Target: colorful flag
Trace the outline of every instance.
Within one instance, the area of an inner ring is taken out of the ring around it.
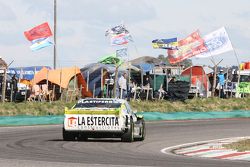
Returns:
[[[130,42],[133,42],[132,36],[129,33],[129,32],[124,25],[125,24],[122,24],[118,25],[107,30],[106,29],[105,36],[110,36],[111,41],[111,45],[122,45],[126,44]]]
[[[129,41],[129,35],[127,34],[118,34],[120,35],[115,35],[111,36],[111,45],[123,45],[128,43]]]
[[[231,42],[227,33],[224,27],[221,28],[207,35],[203,38],[205,42],[205,44],[208,49],[209,50],[205,52],[197,55],[195,56],[201,58],[209,57],[211,56],[220,54],[233,50],[233,48]]]
[[[177,39],[178,38],[171,38],[169,39],[156,39],[152,41],[152,45],[154,49],[177,49],[178,44]]]
[[[30,47],[31,50],[34,51],[39,50],[46,47],[53,45],[53,43],[49,41],[49,38],[39,38],[41,39],[34,40],[32,41],[32,45]]]
[[[44,23],[35,27],[30,30],[24,32],[25,37],[30,41],[32,41],[36,39],[49,37],[52,36],[52,33],[49,26],[47,22]]]
[[[107,30],[106,29],[105,36],[112,35],[116,35],[124,33],[125,34],[129,34],[129,31],[126,29],[124,24],[119,24],[121,25],[118,25]]]
[[[179,41],[178,44],[178,50],[168,50],[168,58],[170,63],[173,64],[180,62],[186,59],[196,55],[204,52],[208,50],[207,49],[204,43],[204,41],[200,36],[199,31],[197,30],[191,34],[186,38]]]
[[[49,26],[47,22],[44,23],[35,27],[30,30],[24,32],[25,37],[30,41],[31,41],[32,45],[30,47],[31,50],[34,51],[39,50],[46,47],[53,45],[53,43],[49,41],[49,37],[52,36],[52,33]]]

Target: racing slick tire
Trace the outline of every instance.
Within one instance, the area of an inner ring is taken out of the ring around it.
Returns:
[[[66,131],[63,127],[63,140],[66,141],[74,141],[76,136],[75,135],[74,133]]]
[[[141,132],[141,137],[136,140],[138,141],[143,141],[145,139],[146,133],[145,122],[143,118],[142,120],[140,120],[142,125]]]
[[[126,131],[128,132],[126,132],[122,135],[121,140],[123,142],[133,142],[134,140],[134,124],[131,118],[130,123],[130,128]]]

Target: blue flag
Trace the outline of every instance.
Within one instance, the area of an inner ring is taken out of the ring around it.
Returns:
[[[32,45],[30,47],[31,50],[34,51],[39,50],[46,47],[53,45],[53,43],[48,40],[50,39],[46,38],[39,38],[41,39],[37,39],[32,41]]]
[[[178,45],[177,38],[172,38],[168,39],[156,39],[152,41],[153,48],[168,49],[173,49],[171,50],[175,49],[179,49],[177,47]]]

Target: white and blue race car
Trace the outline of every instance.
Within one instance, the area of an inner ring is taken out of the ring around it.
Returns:
[[[127,142],[133,142],[135,139],[140,141],[144,140],[146,131],[145,126],[145,122],[143,116],[135,114],[131,109],[127,101],[126,100],[118,99],[88,98],[90,99],[80,99],[71,109],[65,108],[65,115],[63,129],[63,139],[67,141],[76,140],[86,140],[89,138],[121,138],[122,141]]]

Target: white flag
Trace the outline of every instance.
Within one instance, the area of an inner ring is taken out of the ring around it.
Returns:
[[[196,57],[203,58],[215,55],[217,55],[233,50],[233,48],[230,40],[226,31],[224,27],[221,28],[207,35],[203,38],[205,42],[205,44],[208,49],[208,51],[206,52],[204,52],[198,55],[196,55]]]
[[[120,48],[122,49],[117,49],[116,52],[116,56],[119,58],[127,58],[128,56],[128,49],[126,48]]]

